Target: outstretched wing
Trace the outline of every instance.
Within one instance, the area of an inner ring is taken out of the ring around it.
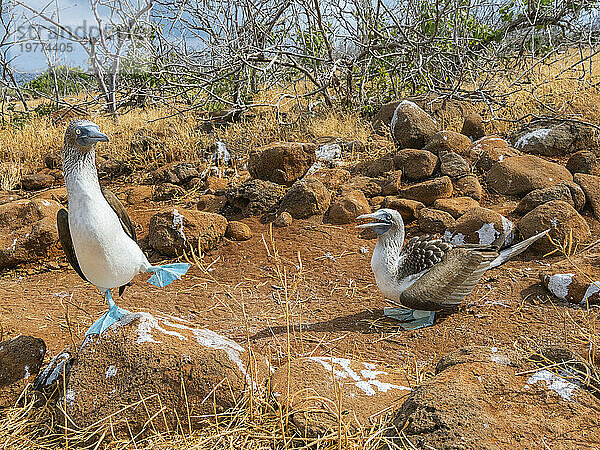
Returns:
[[[128,236],[136,242],[137,240],[136,233],[130,218],[127,213],[123,205],[113,193],[109,189],[105,188],[101,188],[102,193],[104,197],[108,203],[117,215],[119,219],[123,229]]]
[[[67,259],[73,268],[84,281],[88,281],[83,273],[77,260],[70,233],[70,230],[68,220],[68,211],[61,207],[57,214],[57,225],[60,242]]]
[[[403,249],[400,255],[401,266],[398,272],[398,279],[403,279],[412,275],[416,275],[423,271],[428,269],[441,262],[447,252],[452,249],[452,245],[437,238],[426,235],[425,236],[415,237],[409,240]]]
[[[409,308],[428,310],[436,310],[457,305],[472,291],[492,262],[498,255],[497,251],[484,249],[478,250],[463,248],[453,248],[448,251],[440,262],[434,265],[400,295],[400,302]]]

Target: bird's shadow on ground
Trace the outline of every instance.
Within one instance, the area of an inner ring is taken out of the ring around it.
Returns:
[[[382,308],[375,310],[368,310],[353,314],[333,318],[328,320],[312,323],[293,324],[289,326],[289,332],[333,332],[346,331],[366,333],[377,333],[378,329],[373,324],[383,320],[390,321],[384,317]],[[264,329],[251,336],[250,339],[253,340],[270,337],[274,335],[284,334],[288,332],[288,325],[282,325],[280,326],[272,326]]]

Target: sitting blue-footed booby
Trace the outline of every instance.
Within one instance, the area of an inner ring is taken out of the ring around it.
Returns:
[[[187,272],[190,266],[186,263],[179,263],[156,266],[151,265],[137,243],[135,230],[124,207],[113,193],[100,187],[95,162],[95,146],[97,142],[108,142],[108,136],[100,132],[98,125],[86,120],[77,120],[70,123],[66,130],[62,152],[64,177],[67,191],[69,212],[64,209],[58,210],[57,223],[61,245],[71,265],[84,280],[92,283],[105,295],[110,309],[87,330],[86,336],[101,333],[128,312],[118,307],[112,298],[110,289],[119,287],[119,296],[128,284],[137,274],[149,272],[153,273],[148,282],[158,287],[164,287]]]
[[[465,297],[471,292],[486,271],[499,266],[511,258],[525,251],[532,243],[546,235],[549,229],[507,248],[499,250],[500,243],[506,237],[502,235],[497,245],[488,247],[472,245],[457,246],[430,236],[413,237],[404,247],[405,232],[403,219],[398,211],[390,209],[380,209],[374,213],[362,215],[356,219],[369,219],[373,222],[358,225],[359,228],[371,228],[379,235],[370,263],[379,289],[387,299],[406,308],[390,308],[386,315],[402,320],[402,327],[406,329],[414,329],[432,325],[435,315],[435,311],[460,305]]]

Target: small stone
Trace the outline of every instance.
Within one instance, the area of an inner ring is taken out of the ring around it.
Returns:
[[[196,205],[196,208],[201,211],[209,212],[214,213],[220,213],[224,207],[227,201],[226,195],[219,195],[205,194],[200,196]]]
[[[447,151],[443,151],[439,153],[440,163],[440,172],[444,175],[446,175],[453,179],[461,178],[471,173],[471,168],[466,159],[456,153]]]
[[[450,214],[453,218],[458,218],[471,209],[479,206],[479,202],[470,197],[456,197],[454,198],[449,198],[439,199],[434,202],[433,207],[438,210],[444,211]]]
[[[483,193],[483,189],[477,177],[473,175],[469,175],[453,180],[454,195],[459,196],[463,196],[470,197],[477,201],[481,200]]]
[[[595,175],[580,173],[576,173],[574,176],[574,181],[579,185],[585,194],[585,198],[590,205],[596,218],[600,219],[600,177]]]
[[[449,242],[457,245],[468,244],[474,244],[486,246],[496,244],[511,245],[514,238],[514,226],[512,222],[500,214],[490,209],[480,207],[476,207],[469,210],[455,221],[455,225],[449,226],[444,235],[444,239]],[[503,235],[506,238],[501,242],[497,242]]]
[[[293,222],[293,218],[289,212],[285,211],[281,212],[273,222],[273,225],[277,227],[285,227],[290,226]]]
[[[436,199],[451,197],[453,190],[452,182],[448,176],[445,176],[416,184],[404,188],[398,193],[401,197],[418,201],[423,203],[426,205],[431,205]]]
[[[393,209],[399,212],[405,222],[409,222],[415,220],[418,216],[421,209],[425,207],[425,205],[418,201],[402,198],[391,196],[386,197],[381,205],[381,208],[386,208]]]
[[[152,194],[152,200],[157,201],[169,201],[174,199],[183,197],[185,194],[185,190],[181,187],[173,184],[167,183],[163,183],[156,186],[155,187]]]
[[[235,241],[242,241],[249,240],[253,235],[251,230],[249,226],[243,222],[235,221],[229,221],[227,227],[225,237]]]
[[[546,273],[540,273],[540,278],[546,288],[557,298],[568,301],[572,303],[582,304],[583,306],[600,304],[600,288],[596,285],[600,283],[599,281],[593,282],[586,276],[580,273],[554,273],[550,271]]]
[[[0,388],[10,385],[20,380],[27,379],[31,382],[33,381],[33,376],[39,372],[46,352],[46,345],[42,339],[29,336],[20,335],[12,339],[0,342]]]
[[[573,174],[578,173],[584,173],[594,175],[600,175],[600,162],[597,156],[592,152],[587,150],[583,150],[573,154],[569,159],[565,167]]]
[[[435,209],[429,208],[424,208],[419,211],[418,222],[419,227],[422,232],[430,234],[443,234],[447,228],[453,226],[456,220],[449,213]]]
[[[323,183],[329,190],[334,191],[338,189],[345,183],[350,179],[351,175],[349,171],[345,169],[339,168],[321,168],[316,171],[309,176],[317,179]]]
[[[336,224],[346,224],[355,222],[357,216],[371,212],[370,206],[362,191],[356,190],[349,191],[343,191],[339,196],[335,198],[326,214],[323,220],[327,223]]]
[[[438,157],[434,154],[426,150],[408,149],[404,149],[397,152],[394,156],[394,160],[395,168],[401,170],[403,174],[408,180],[417,181],[429,178],[433,175],[438,163]]]
[[[461,131],[461,135],[462,134],[468,137],[473,141],[475,141],[485,136],[485,131],[482,116],[476,112],[472,112],[465,117]]]
[[[21,185],[24,190],[32,191],[39,190],[51,187],[55,181],[54,177],[48,174],[41,173],[32,174],[23,176],[21,180]]]
[[[279,212],[288,211],[294,219],[298,219],[307,218],[314,215],[325,213],[330,206],[331,194],[323,184],[319,180],[312,178],[307,178],[298,181],[289,189],[279,205]]]
[[[439,156],[443,153],[448,152],[452,152],[462,156],[466,157],[471,146],[471,142],[469,138],[459,133],[454,132],[452,131],[444,130],[437,133],[431,137],[424,149],[429,151]]]

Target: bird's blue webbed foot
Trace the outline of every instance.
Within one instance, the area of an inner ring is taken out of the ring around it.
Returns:
[[[153,275],[148,280],[149,283],[157,287],[164,287],[170,284],[174,281],[181,278],[187,272],[191,265],[187,263],[173,263],[160,266],[151,266],[146,272],[153,272]]]
[[[432,326],[435,318],[435,311],[416,310],[407,308],[385,307],[384,310],[384,315],[399,321],[401,327],[405,330],[413,330]]]
[[[117,306],[112,298],[110,290],[106,290],[105,295],[109,306],[109,310],[93,323],[90,327],[85,334],[86,337],[93,334],[101,334],[113,324],[121,319],[124,315],[130,312]]]

